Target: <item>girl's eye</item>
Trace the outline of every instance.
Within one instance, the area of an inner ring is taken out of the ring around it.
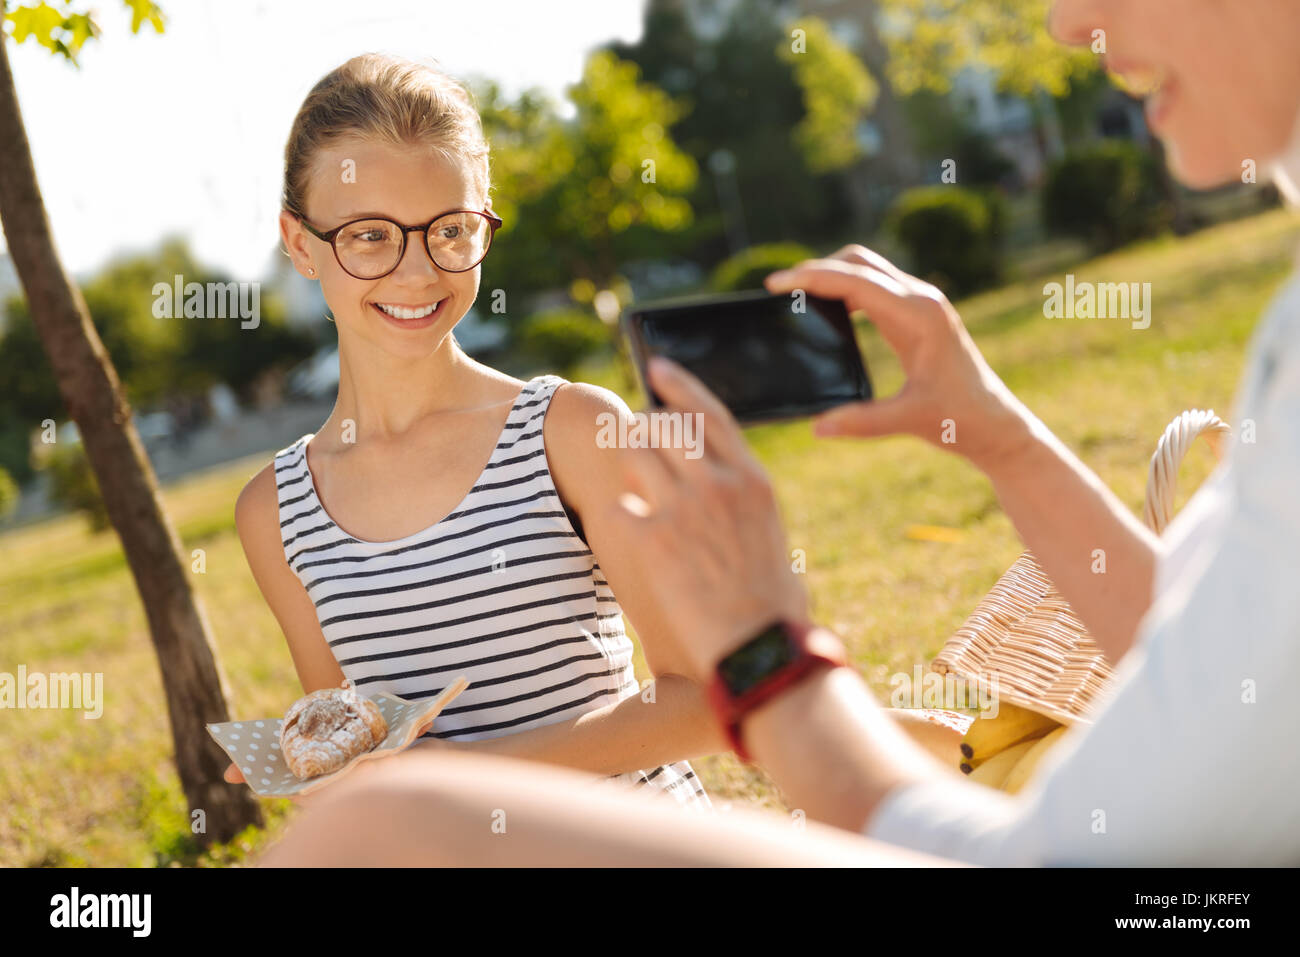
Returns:
[[[442,227],[441,233],[445,239],[452,240],[459,238],[460,230],[461,227],[457,225]]]
[[[363,225],[347,230],[344,237],[347,242],[362,244],[384,243],[391,239],[391,230],[381,225]]]

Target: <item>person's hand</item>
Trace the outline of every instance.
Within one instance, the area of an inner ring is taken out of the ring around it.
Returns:
[[[717,661],[777,619],[808,620],[808,596],[793,570],[770,480],[749,450],[731,413],[690,373],[665,359],[652,359],[647,370],[652,387],[666,405],[660,412],[702,415],[703,454],[692,460],[683,449],[662,448],[640,449],[627,457],[624,477],[633,492],[624,494],[612,508],[611,525],[637,543],[642,563],[640,584],[666,611],[672,633],[640,636],[644,642],[671,642],[675,647],[656,649],[658,657],[682,663],[686,678],[709,682]]]
[[[941,448],[961,454],[986,471],[1007,460],[1029,444],[1036,421],[985,362],[952,305],[938,289],[906,273],[872,251],[857,245],[846,247],[830,258],[807,261],[768,276],[765,285],[772,294],[800,290],[819,297],[842,300],[851,314],[861,310],[899,357],[907,381],[895,396],[842,405],[815,419],[815,433],[822,436],[879,436],[903,433],[918,436]]]
[[[224,772],[223,779],[230,783],[245,783],[246,780],[238,766],[232,763]],[[289,795],[289,799],[299,806],[305,806],[307,802],[315,797],[315,793],[305,796],[297,794]]]

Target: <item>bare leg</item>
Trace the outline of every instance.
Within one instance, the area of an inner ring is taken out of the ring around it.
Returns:
[[[778,815],[748,810],[703,814],[621,786],[595,784],[590,777],[539,763],[444,752],[406,755],[361,766],[341,782],[323,790],[259,862],[265,866],[932,866],[952,863],[895,848],[811,821],[798,826]]]

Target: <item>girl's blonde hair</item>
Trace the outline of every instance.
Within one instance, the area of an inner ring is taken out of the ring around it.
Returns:
[[[357,135],[397,145],[429,145],[450,161],[467,163],[474,182],[486,202],[489,186],[489,150],[478,114],[465,87],[433,66],[393,56],[372,53],[355,56],[322,78],[309,93],[295,117],[285,149],[285,169],[282,202],[284,210],[305,219],[305,197],[313,161],[320,150],[340,138]]]

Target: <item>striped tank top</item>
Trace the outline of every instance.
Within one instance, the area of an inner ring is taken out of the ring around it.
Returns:
[[[306,458],[309,433],[275,454],[281,535],[286,559],[313,601],[321,629],[346,678],[363,694],[387,693],[412,700],[435,698],[459,674],[467,677],[470,685],[439,715],[429,736],[474,742],[563,721],[640,693],[632,665],[633,645],[624,630],[621,609],[592,552],[580,535],[578,519],[561,502],[550,473],[543,442],[543,420],[552,395],[567,380],[548,374],[531,379],[520,391],[486,467],[459,505],[435,525],[396,541],[370,542],[350,536],[335,524],[321,504]],[[613,776],[634,785],[665,792],[682,804],[704,809],[712,806],[688,761]]]

